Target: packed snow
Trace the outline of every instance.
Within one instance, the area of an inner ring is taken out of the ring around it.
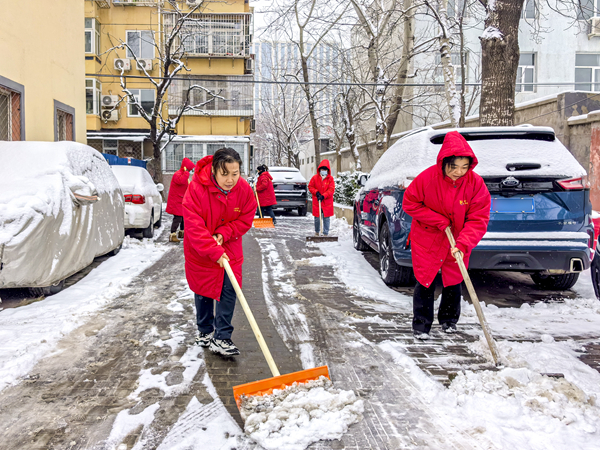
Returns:
[[[354,392],[336,389],[328,378],[322,376],[318,379],[303,383],[296,383],[281,390],[275,389],[271,395],[243,397],[240,412],[245,422],[245,432],[266,450],[303,450],[315,441],[338,439],[348,430],[348,426],[361,420],[364,409],[363,401],[357,398]]]

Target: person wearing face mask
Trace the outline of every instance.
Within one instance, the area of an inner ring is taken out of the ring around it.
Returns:
[[[309,191],[312,195],[312,213],[314,217],[315,231],[315,235],[319,235],[320,231],[320,220],[319,201],[321,202],[321,206],[323,217],[323,233],[326,237],[329,233],[330,223],[330,217],[334,215],[333,197],[335,190],[335,180],[331,175],[330,164],[328,160],[324,158],[319,165],[317,172],[311,179],[308,187]]]
[[[169,241],[179,243],[184,235],[184,222],[182,208],[183,199],[188,187],[190,174],[194,168],[194,164],[189,158],[183,158],[180,169],[173,174],[169,190],[167,203],[166,212],[173,215],[171,230]]]
[[[444,332],[451,333],[457,330],[456,324],[459,320],[463,278],[455,258],[455,253],[460,253],[467,268],[472,249],[477,245],[486,232],[490,214],[491,197],[483,179],[473,171],[479,161],[463,136],[456,131],[447,133],[437,158],[437,164],[420,173],[411,183],[404,193],[402,208],[412,219],[409,238],[414,272],[417,282],[413,296],[413,320],[412,324],[414,336],[419,339],[427,339],[434,319],[435,278],[441,268],[443,287],[437,318]],[[456,247],[451,248],[445,230],[449,226],[456,241]]]
[[[242,237],[251,228],[257,205],[253,189],[241,176],[242,161],[238,152],[231,148],[221,148],[212,155],[206,156],[197,163],[194,175],[183,201],[183,211],[186,227],[184,242],[185,270],[188,283],[195,295],[196,319],[199,334],[196,340],[197,344],[223,356],[234,356],[240,353],[231,339],[233,330],[232,321],[236,299],[236,294],[232,284],[223,267],[223,259],[228,261],[240,286],[242,285],[242,265],[244,260],[242,244]]]
[[[272,180],[274,180],[268,171],[268,167],[264,164],[257,167],[258,179],[255,186],[257,193],[262,216],[265,217],[269,216],[272,218],[273,224],[276,224],[275,214],[274,216],[273,206],[277,203]]]

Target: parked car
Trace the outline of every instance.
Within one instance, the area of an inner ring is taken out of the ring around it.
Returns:
[[[277,203],[273,208],[274,210],[278,209],[288,211],[296,210],[300,216],[305,216],[307,212],[308,194],[307,182],[298,169],[291,167],[270,167],[269,172],[273,178],[273,184]]]
[[[118,181],[124,196],[125,205],[124,212],[124,225],[125,229],[133,229],[142,232],[143,237],[148,238],[152,238],[154,233],[154,227],[160,227],[162,214],[162,197],[160,193],[165,189],[161,183],[155,184],[151,176],[147,170],[141,167],[126,165],[113,165],[111,168]]]
[[[108,164],[99,152],[88,146],[73,142],[0,142],[0,288],[31,288],[35,295],[50,295],[58,292],[63,288],[65,279],[89,265],[98,256],[119,251],[124,238],[124,199],[119,185]]]
[[[492,199],[488,232],[471,254],[469,269],[516,271],[530,274],[533,281],[542,289],[568,289],[574,285],[580,273],[590,266],[594,238],[588,182],[585,170],[556,137],[553,129],[545,127],[518,126],[514,127],[487,127],[458,129],[472,147],[479,161],[475,171],[484,178]],[[372,248],[379,252],[382,277],[387,284],[408,284],[414,282],[409,238],[411,219],[402,209],[403,191],[421,171],[434,164],[445,136],[450,129],[436,130],[424,127],[403,137],[387,150],[374,167],[369,178],[361,177],[362,186],[354,206],[353,236],[355,249],[362,250]]]

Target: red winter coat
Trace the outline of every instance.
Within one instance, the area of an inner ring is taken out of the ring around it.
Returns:
[[[444,230],[450,225],[459,250],[463,253],[467,268],[471,252],[486,232],[490,213],[490,194],[482,178],[473,171],[478,161],[468,143],[457,131],[447,133],[437,159],[437,165],[430,167],[421,173],[414,179],[405,192],[402,206],[405,212],[413,218],[410,235],[413,266],[416,278],[423,286],[430,286],[439,270],[442,269],[443,286],[459,284],[463,279],[455,259],[450,252],[450,245]],[[474,159],[467,173],[455,182],[443,174],[442,160],[449,156],[469,156]]]
[[[333,197],[335,190],[335,181],[331,174],[330,165],[329,161],[326,159],[322,161],[317,169],[317,174],[312,177],[309,183],[308,189],[312,195],[312,213],[314,217],[319,217],[319,203],[315,192],[319,192],[324,196],[324,200],[321,203],[324,217],[330,217],[334,215]],[[328,174],[323,180],[318,172],[322,168],[326,168],[328,170]]]
[[[184,196],[188,187],[188,183],[190,171],[195,167],[193,163],[189,158],[184,158],[181,165],[181,168],[173,174],[169,190],[167,203],[166,212],[170,214],[181,216],[183,215],[182,204]]]
[[[272,176],[266,171],[261,173],[256,183],[256,191],[257,189],[259,203],[261,207],[271,206],[277,203],[276,199],[273,185],[272,180]]]
[[[242,267],[243,259],[242,236],[251,228],[257,205],[253,190],[245,180],[241,178],[231,191],[226,195],[218,188],[212,176],[212,162],[213,156],[209,155],[198,161],[193,177],[183,201],[183,213],[185,225],[184,248],[186,277],[191,290],[197,294],[215,299],[220,298],[225,271],[216,263],[225,252],[229,256],[232,269],[240,286],[242,285]],[[220,233],[223,237],[223,246],[218,245],[212,236]]]

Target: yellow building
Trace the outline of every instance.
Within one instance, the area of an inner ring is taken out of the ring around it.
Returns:
[[[146,72],[159,84],[164,73],[162,58],[179,13],[189,13],[190,9],[197,8],[184,24],[173,43],[186,67],[177,74],[169,88],[167,98],[160,107],[164,119],[176,117],[186,99],[198,107],[185,111],[176,127],[173,139],[164,149],[161,156],[163,173],[168,174],[178,170],[184,156],[196,161],[224,146],[232,147],[240,153],[247,170],[249,159],[249,138],[253,116],[252,56],[250,52],[252,41],[252,9],[246,0],[211,1],[191,0],[176,1],[177,11],[167,1],[115,0],[85,0],[87,130],[88,144],[103,152],[120,156],[148,159],[152,158],[152,146],[148,139],[150,127],[136,106],[129,101],[122,84],[136,97],[145,111],[150,112],[155,104],[156,88],[147,77]],[[188,94],[189,86],[199,86]]]
[[[81,55],[84,45],[84,32],[83,27],[84,3],[71,0],[57,0],[50,2],[7,1],[1,1],[0,7],[2,19],[0,29],[0,140],[18,140],[41,141],[72,140],[86,143],[86,123],[84,81],[85,67]]]

